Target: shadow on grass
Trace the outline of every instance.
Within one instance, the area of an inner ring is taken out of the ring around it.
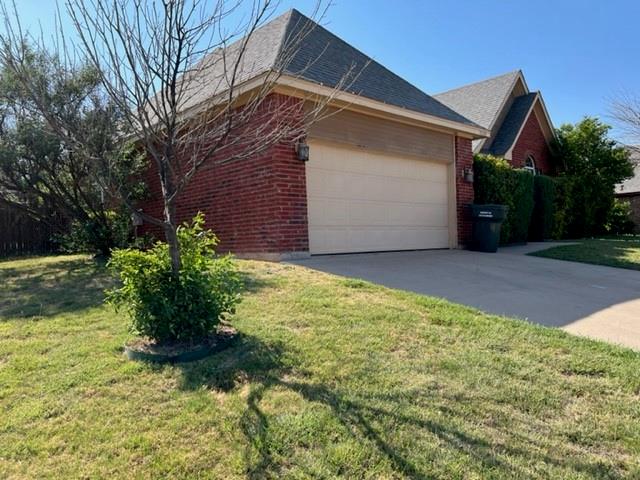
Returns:
[[[272,288],[278,285],[276,279],[271,279],[262,277],[258,277],[250,273],[241,270],[240,274],[243,287],[243,293],[256,293],[263,289],[268,288]]]
[[[255,337],[245,335],[230,349],[208,360],[180,366],[183,374],[181,388],[189,391],[204,388],[227,391],[249,385],[245,410],[239,423],[247,440],[245,460],[248,478],[276,478],[292,466],[290,457],[284,465],[282,452],[307,447],[283,443],[273,413],[260,406],[269,389],[289,390],[298,394],[309,404],[324,404],[344,428],[328,440],[320,430],[314,438],[320,448],[325,448],[340,435],[349,435],[390,462],[396,473],[415,479],[443,478],[428,466],[438,461],[438,457],[462,453],[479,471],[499,473],[507,478],[529,478],[534,470],[528,468],[537,465],[551,465],[594,478],[609,479],[619,478],[609,465],[554,454],[532,428],[519,429],[508,423],[491,427],[495,435],[477,433],[478,419],[502,408],[491,398],[483,399],[483,415],[470,415],[466,405],[477,403],[479,399],[461,398],[459,394],[441,390],[389,391],[382,392],[374,390],[355,393],[313,381],[308,373],[297,368],[296,354],[280,343],[266,343]],[[422,452],[404,442],[393,441],[403,430],[407,436],[418,433],[416,438],[437,446],[435,455],[426,448]],[[429,417],[418,413],[435,407],[440,412]],[[308,471],[304,475],[315,477],[318,472]]]
[[[62,313],[74,312],[100,305],[104,299],[104,289],[112,285],[113,281],[106,272],[104,263],[84,258],[64,259],[63,257],[52,262],[44,263],[35,261],[24,266],[0,268],[0,285],[2,285],[2,294],[0,298],[0,320],[11,318],[49,317]]]

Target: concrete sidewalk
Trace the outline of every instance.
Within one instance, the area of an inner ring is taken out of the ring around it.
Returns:
[[[569,332],[640,349],[640,272],[628,270],[527,256],[529,252],[552,247],[555,243],[532,243],[527,245],[501,248],[497,254],[490,254],[458,250],[445,250],[318,256],[292,263],[335,274],[359,278],[386,286],[444,298],[492,313],[516,317],[547,326],[561,328]]]

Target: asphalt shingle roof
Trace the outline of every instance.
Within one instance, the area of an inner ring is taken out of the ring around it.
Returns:
[[[514,143],[522,125],[526,121],[528,112],[535,101],[537,97],[537,93],[529,93],[515,98],[494,139],[489,148],[483,150],[483,152],[498,156],[503,156]]]
[[[506,98],[510,93],[521,71],[515,71],[438,94],[433,97],[477,124],[487,129],[491,129],[500,112]]]
[[[294,9],[278,17],[255,31],[248,42],[235,84],[237,84],[273,69],[317,84],[334,88],[340,86],[342,90],[374,100],[413,111],[472,126],[477,126],[469,119],[422,91]],[[184,108],[188,108],[228,89],[229,82],[221,59],[223,54],[221,49],[206,56],[197,68],[190,89],[193,93],[184,104]],[[241,40],[227,47],[224,53],[228,65],[238,54]],[[341,82],[347,76],[348,80]]]

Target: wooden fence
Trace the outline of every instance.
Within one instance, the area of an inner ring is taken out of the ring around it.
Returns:
[[[34,219],[15,209],[0,206],[0,257],[19,255],[47,253],[55,251],[56,247],[53,237],[55,233],[52,228]]]

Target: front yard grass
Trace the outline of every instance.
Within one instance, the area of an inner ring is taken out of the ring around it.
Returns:
[[[396,291],[291,265],[242,261],[248,291],[232,322],[242,334],[239,344],[206,360],[191,364],[158,366],[124,360],[121,347],[129,337],[126,319],[102,303],[102,289],[111,283],[102,268],[83,256],[60,256],[0,262],[0,478],[425,478],[464,479],[565,478],[640,478],[640,353],[491,315],[433,298]]]
[[[549,249],[530,253],[530,255],[548,258],[615,267],[636,270],[640,270],[640,236],[621,236],[613,238],[580,240],[578,244],[573,244],[553,247]]]

